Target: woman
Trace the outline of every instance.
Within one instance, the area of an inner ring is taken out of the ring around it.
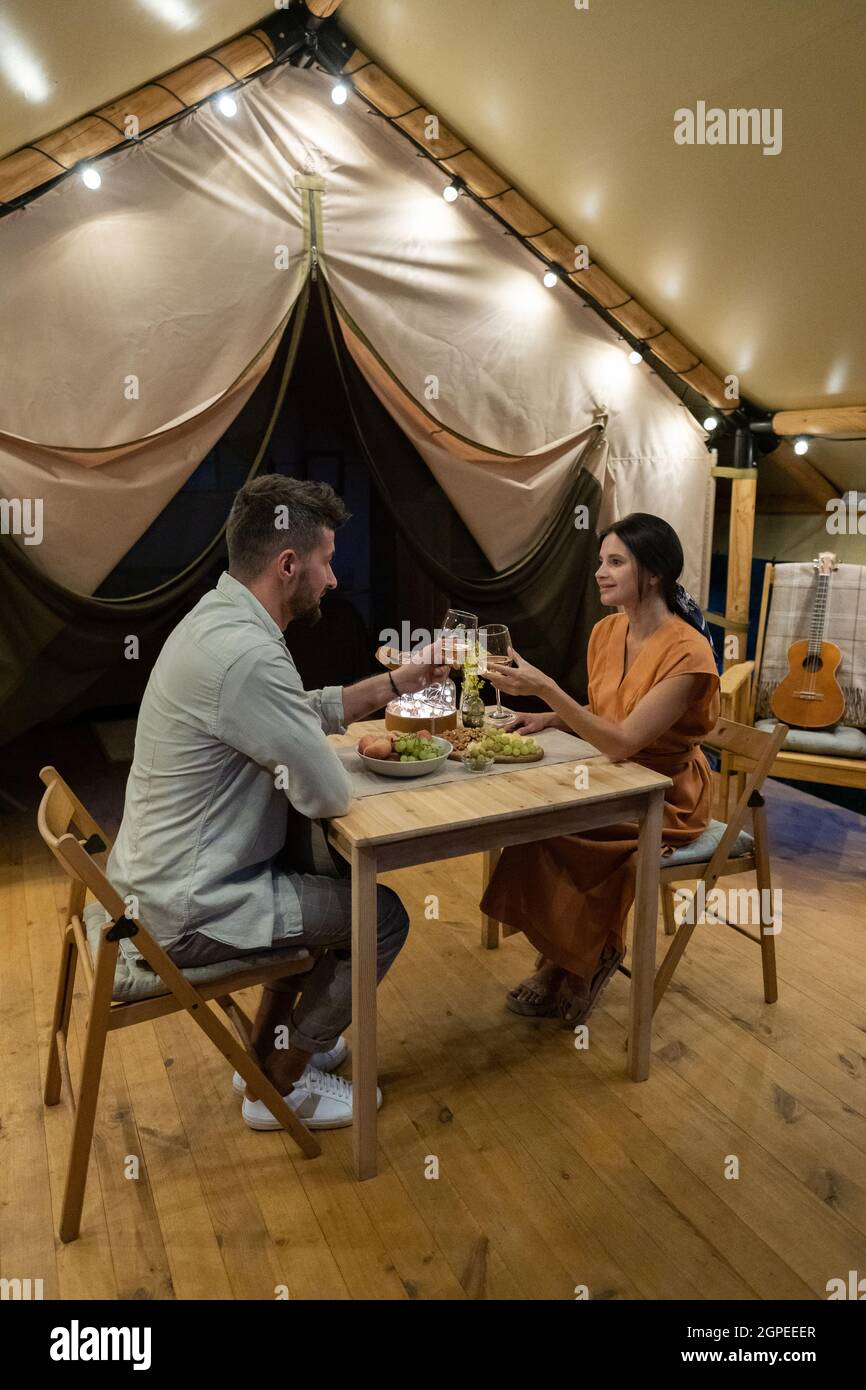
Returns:
[[[545,674],[512,652],[516,667],[484,672],[491,683],[509,694],[542,697],[551,713],[519,715],[511,727],[527,735],[548,727],[562,728],[587,740],[612,761],[630,759],[672,778],[664,797],[663,845],[673,848],[695,840],[707,827],[711,817],[711,777],[698,743],[713,727],[719,714],[718,677],[711,640],[698,607],[678,582],[684,555],[676,532],[660,517],[634,512],[603,533],[597,579],[602,604],[623,610],[601,620],[592,631],[588,648],[589,704],[582,707]],[[625,921],[634,897],[637,826],[631,822],[504,850],[482,901],[483,912],[524,932],[541,953],[536,972],[508,993],[506,1004],[513,1012],[540,1017],[558,1016],[570,1024],[583,1022],[623,958]]]

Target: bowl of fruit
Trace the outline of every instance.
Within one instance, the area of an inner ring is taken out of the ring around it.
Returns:
[[[365,735],[359,742],[357,751],[365,768],[379,775],[400,778],[411,778],[427,775],[444,766],[452,751],[452,744],[445,739],[431,733],[430,729],[422,729],[413,733],[394,731]]]

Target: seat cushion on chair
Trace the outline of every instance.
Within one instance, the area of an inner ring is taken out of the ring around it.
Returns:
[[[131,938],[122,938],[120,942],[112,998],[119,1002],[132,1002],[168,994],[169,990],[136,949]],[[253,972],[277,961],[295,962],[309,958],[309,953],[303,946],[282,949],[262,951],[204,966],[181,969],[181,974],[195,986],[206,985],[241,971]],[[100,903],[92,903],[84,908],[83,919],[92,956],[96,960],[103,928],[112,919]]]
[[[726,828],[726,823],[712,819],[707,829],[694,841],[677,849],[672,853],[663,857],[661,861],[662,868],[668,868],[674,865],[683,865],[708,861],[715,851]],[[730,858],[737,858],[751,853],[754,841],[752,835],[744,830],[740,830],[730,853]]]
[[[829,730],[820,730],[790,729],[783,744],[783,751],[799,752],[807,754],[836,756],[849,758],[866,757],[866,732],[858,728],[841,725]],[[755,728],[771,732],[776,728],[776,720],[766,719],[757,722]]]

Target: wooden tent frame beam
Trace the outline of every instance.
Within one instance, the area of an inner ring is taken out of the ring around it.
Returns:
[[[866,406],[845,406],[841,407],[778,411],[773,414],[771,423],[773,432],[780,436],[790,437],[800,435],[831,438],[861,436],[866,438]]]
[[[83,162],[130,143],[217,93],[243,81],[274,62],[274,47],[266,31],[257,28],[240,35],[82,117],[60,129],[5,156],[0,162],[0,205],[15,204]],[[130,117],[137,126],[137,135],[131,136],[129,130]]]

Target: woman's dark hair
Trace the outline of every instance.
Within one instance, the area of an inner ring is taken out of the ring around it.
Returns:
[[[674,529],[664,519],[651,514],[635,512],[610,525],[599,537],[600,544],[608,535],[616,535],[634,556],[637,566],[638,594],[643,597],[647,574],[659,579],[659,592],[669,610],[705,636],[715,655],[715,649],[708,627],[698,604],[678,581],[684,562],[682,545]]]
[[[677,583],[685,561],[682,546],[674,529],[660,517],[637,511],[611,524],[599,537],[599,543],[610,535],[616,535],[632,553],[637,564],[638,594],[643,598],[647,574],[659,579],[659,592],[671,612],[679,612],[677,601]]]

